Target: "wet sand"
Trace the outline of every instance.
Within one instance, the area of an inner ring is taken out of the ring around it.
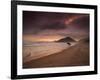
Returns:
[[[37,68],[52,67],[58,67],[73,66],[82,66],[89,65],[89,44],[87,43],[79,43],[75,45],[70,47],[70,48],[64,50],[58,53],[57,53],[47,56],[34,60],[29,61],[31,62],[23,63],[23,68]]]

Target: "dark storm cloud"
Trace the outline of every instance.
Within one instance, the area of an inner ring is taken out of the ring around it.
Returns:
[[[51,29],[55,30],[64,29],[66,28],[65,22],[64,24],[64,20],[67,16],[64,14],[62,15],[58,13],[54,13],[42,12],[35,12],[27,11],[23,11],[23,27],[24,25],[23,29],[24,33],[31,33],[36,34],[41,31],[47,29],[53,30]]]
[[[75,20],[71,23],[72,25],[76,26],[76,28],[82,29],[89,30],[89,25],[90,25],[89,21],[90,23],[89,16],[89,15],[82,17]]]
[[[67,25],[65,23],[55,22],[54,23],[46,25],[46,26],[41,29],[51,29],[56,30],[63,29],[67,28]]]
[[[63,30],[68,28],[70,26],[66,24],[65,25],[65,21],[66,21],[73,17],[78,16],[82,16],[86,14],[82,14],[68,13],[63,13],[49,12],[42,12],[28,11],[23,11],[23,30],[24,34],[36,34],[40,33],[45,30],[50,30],[48,31],[53,30]],[[88,19],[87,21],[88,17],[84,18],[86,19],[82,18],[80,20],[76,19],[78,20],[72,22],[71,24],[74,25],[75,24],[76,25],[80,25],[80,26],[84,25],[85,27],[89,25],[89,21]]]

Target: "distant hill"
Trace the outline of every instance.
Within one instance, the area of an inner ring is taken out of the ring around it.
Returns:
[[[75,40],[70,37],[66,37],[64,38],[63,38],[55,42],[77,42]]]

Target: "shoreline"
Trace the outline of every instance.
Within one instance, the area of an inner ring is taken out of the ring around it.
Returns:
[[[45,56],[45,57],[34,60],[29,61],[31,62],[23,63],[23,68],[37,68],[52,67],[57,67],[72,66],[80,66],[89,65],[89,44],[85,43],[86,44],[82,43],[79,43],[81,44],[77,44],[73,46],[69,47],[69,48],[57,53],[51,55]]]

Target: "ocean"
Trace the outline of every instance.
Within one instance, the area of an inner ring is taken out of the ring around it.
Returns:
[[[23,44],[23,61],[26,62],[32,60],[33,60],[46,56],[56,53],[57,53],[69,47],[69,45],[67,43],[63,42],[34,42],[30,44]]]

